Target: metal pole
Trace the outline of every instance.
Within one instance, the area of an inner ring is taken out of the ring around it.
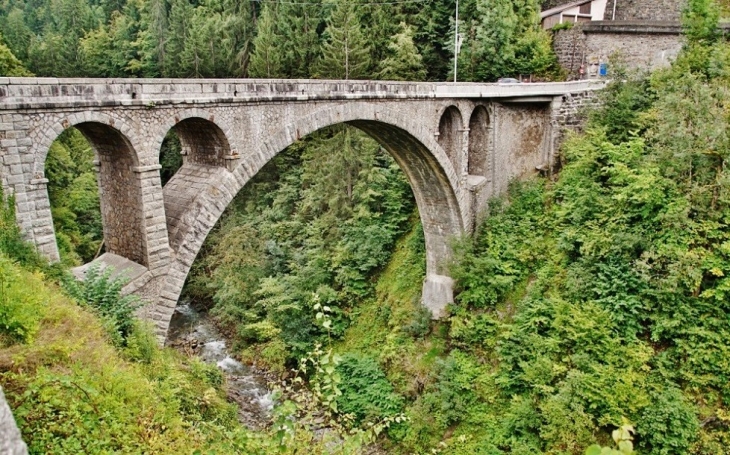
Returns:
[[[616,20],[615,19],[616,11],[616,5],[618,0],[614,0],[613,6],[612,21]]]
[[[458,20],[459,0],[456,0],[455,26],[455,30],[454,53],[454,82],[457,82],[457,73],[458,65],[457,67],[458,57],[458,45],[459,45],[458,41],[459,37],[458,32]]]

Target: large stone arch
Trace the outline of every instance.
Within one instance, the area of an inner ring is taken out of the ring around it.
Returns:
[[[139,174],[140,170],[138,153],[129,136],[135,132],[126,122],[114,118],[102,112],[84,112],[70,115],[59,120],[49,128],[38,143],[34,168],[35,178],[43,178],[45,174],[45,162],[52,143],[68,128],[74,127],[80,131],[89,142],[94,151],[99,189],[105,250],[109,253],[115,254],[148,268],[150,264],[142,194],[143,190]]]
[[[231,173],[221,168],[207,180],[207,189],[197,192],[197,197],[187,205],[185,212],[179,217],[173,249],[173,256],[157,307],[153,313],[160,337],[164,336],[189,270],[209,232],[238,191],[267,163],[279,153],[302,137],[329,126],[344,123],[357,127],[376,139],[392,154],[410,181],[421,216],[426,241],[427,259],[427,277],[424,286],[424,299],[437,317],[452,297],[452,284],[446,273],[446,262],[451,256],[450,241],[464,231],[468,215],[464,206],[465,196],[458,191],[458,176],[446,153],[434,138],[433,130],[410,119],[402,113],[384,109],[373,103],[364,102],[343,104],[319,110],[304,117],[291,119],[284,127],[277,130],[254,150],[242,154],[240,163]]]

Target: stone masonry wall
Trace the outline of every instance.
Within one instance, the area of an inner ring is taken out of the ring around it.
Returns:
[[[568,72],[568,80],[576,80],[580,78],[579,70],[585,59],[586,49],[586,38],[580,25],[576,25],[571,28],[560,30],[553,32],[553,48],[556,54],[559,64]]]
[[[611,19],[615,2],[616,6],[616,13],[615,20],[619,21],[634,20],[659,21],[670,21],[677,22],[680,20],[682,11],[688,0],[608,0],[606,8],[606,19]]]
[[[584,78],[597,78],[600,63],[609,63],[609,78],[612,67],[619,65],[630,70],[645,71],[668,66],[676,58],[682,46],[681,28],[675,23],[639,21],[595,21],[565,30],[556,31],[553,35],[553,46],[560,64],[567,71],[569,80]],[[582,76],[579,72],[582,64],[584,71]]]
[[[595,66],[600,62],[608,62],[613,65],[621,65],[633,70],[644,71],[669,66],[678,54],[682,46],[682,40],[680,34],[638,33],[613,33],[593,32],[589,31],[586,35],[585,49],[587,72],[591,73],[591,65]]]
[[[550,172],[552,173],[554,168],[560,168],[562,165],[562,155],[559,151],[567,135],[571,132],[579,132],[583,129],[589,110],[599,102],[598,94],[593,91],[585,91],[576,93],[568,94],[555,98],[551,106],[551,121],[553,134],[552,141],[552,159]]]

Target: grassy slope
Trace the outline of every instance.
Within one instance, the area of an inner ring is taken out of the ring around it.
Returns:
[[[139,327],[131,337],[127,347],[120,351],[112,346],[98,318],[62,294],[58,288],[45,282],[42,275],[27,271],[0,254],[0,271],[3,337],[0,341],[0,382],[31,453],[77,454],[82,453],[139,453],[170,454],[191,453],[198,449],[221,453],[266,453],[267,439],[252,435],[238,425],[235,407],[227,403],[221,390],[223,379],[218,370],[195,359],[184,359],[174,351],[160,349],[150,331]],[[7,335],[7,328],[13,323],[29,329],[26,343],[13,342]]]

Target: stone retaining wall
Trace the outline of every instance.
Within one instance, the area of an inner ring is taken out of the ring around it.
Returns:
[[[568,73],[568,80],[574,80],[580,79],[579,68],[584,63],[586,55],[586,38],[580,25],[577,25],[571,28],[559,30],[553,33],[553,48],[556,54],[559,63]]]
[[[636,71],[648,71],[667,66],[675,59],[682,47],[681,28],[678,23],[670,22],[624,21],[595,21],[565,30],[555,31],[553,37],[553,45],[560,64],[568,73],[571,80],[583,78],[599,78],[599,68],[602,63],[608,64],[609,78],[612,69],[619,66]],[[582,64],[583,74],[579,73]]]
[[[659,21],[673,21],[677,22],[680,20],[682,11],[688,0],[608,0],[605,18],[611,20],[615,2],[615,20],[619,21],[632,20]]]

